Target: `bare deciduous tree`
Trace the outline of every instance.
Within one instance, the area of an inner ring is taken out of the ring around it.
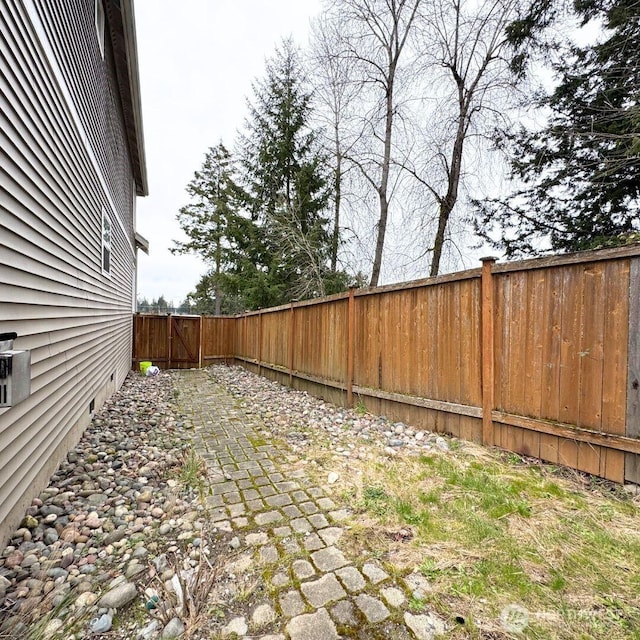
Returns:
[[[427,12],[420,19],[420,31],[417,45],[424,63],[424,72],[429,81],[427,90],[437,105],[428,126],[438,129],[428,132],[430,152],[423,155],[427,160],[418,165],[412,158],[404,165],[437,202],[437,227],[433,243],[430,276],[438,274],[449,221],[457,201],[463,170],[464,150],[470,136],[478,133],[475,127],[480,118],[489,114],[501,117],[505,109],[507,97],[514,87],[506,52],[509,45],[504,29],[515,19],[522,2],[518,0],[431,0]]]
[[[338,54],[340,39],[340,24],[335,15],[323,14],[313,23],[311,50],[309,55],[314,81],[314,101],[317,108],[315,113],[324,129],[324,142],[333,171],[333,225],[331,243],[330,265],[333,273],[337,272],[338,254],[340,245],[341,213],[344,178],[349,168],[345,163],[345,156],[349,154],[353,143],[353,129],[350,125],[350,110],[358,93],[357,86],[353,80],[350,67],[341,60]]]
[[[366,180],[376,192],[379,205],[375,248],[370,285],[375,287],[379,282],[391,196],[390,188],[394,129],[394,122],[398,114],[396,91],[401,71],[401,60],[406,49],[423,0],[334,0],[328,10],[340,23],[335,52],[336,59],[353,73],[361,106],[359,130],[356,135],[357,140],[364,143],[368,150],[352,148],[347,158],[359,168]]]

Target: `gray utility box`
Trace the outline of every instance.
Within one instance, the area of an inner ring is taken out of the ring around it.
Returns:
[[[11,350],[0,351],[0,408],[13,406],[30,396],[31,384],[30,374],[31,364],[31,351],[19,351],[10,349]]]

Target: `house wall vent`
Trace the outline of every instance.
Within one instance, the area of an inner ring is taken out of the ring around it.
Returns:
[[[14,333],[0,334],[0,408],[13,406],[29,397],[31,389],[31,352],[27,350],[13,350],[13,340],[18,336]]]

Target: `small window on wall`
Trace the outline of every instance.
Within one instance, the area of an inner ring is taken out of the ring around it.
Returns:
[[[107,213],[103,208],[102,215],[102,273],[109,276],[111,269],[111,223]]]
[[[105,17],[103,4],[103,0],[95,0],[95,23],[99,48],[102,56],[104,59],[105,26]]]

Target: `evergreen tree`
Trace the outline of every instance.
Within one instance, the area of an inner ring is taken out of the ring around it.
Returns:
[[[193,306],[188,296],[187,296],[177,309],[176,312],[183,315],[189,315],[197,312],[193,308]]]
[[[169,309],[170,305],[169,304],[164,297],[164,295],[160,295],[160,297],[156,300],[154,299],[151,304],[152,308],[153,308],[155,313],[162,314],[169,313]]]
[[[138,296],[137,300],[137,304],[136,311],[139,313],[149,313],[150,304],[146,296]]]
[[[248,195],[252,219],[256,224],[253,258],[256,269],[251,280],[237,281],[238,290],[244,288],[246,298],[258,306],[278,305],[292,299],[311,297],[343,289],[348,279],[344,273],[339,277],[329,271],[331,244],[326,211],[330,196],[327,175],[327,163],[320,150],[316,134],[309,125],[312,113],[311,97],[298,53],[291,41],[287,40],[267,64],[266,77],[255,84],[244,135],[240,141],[244,182]]]
[[[185,242],[176,241],[172,253],[196,253],[212,266],[206,277],[206,284],[200,291],[200,308],[206,306],[209,313],[221,314],[222,310],[224,293],[228,286],[227,273],[241,272],[251,249],[251,238],[255,235],[254,224],[241,213],[245,196],[234,180],[234,169],[231,155],[221,142],[215,148],[211,148],[207,153],[201,170],[196,172],[193,179],[186,188],[192,202],[180,209],[177,218],[182,229],[190,239]],[[203,302],[202,293],[211,290],[211,309]]]
[[[592,47],[565,45],[554,68],[560,80],[554,91],[539,100],[539,106],[548,109],[551,114],[542,132],[523,128],[515,134],[505,136],[502,142],[510,152],[512,175],[525,186],[507,198],[481,203],[478,227],[481,236],[504,248],[508,256],[538,253],[542,250],[571,251],[622,243],[638,229],[638,208],[640,192],[640,4],[637,0],[575,0],[575,7],[584,22],[600,17],[605,28],[603,39]],[[554,5],[543,1],[544,10],[515,25],[512,34],[516,43],[523,43],[539,29],[545,28],[554,17]],[[514,61],[520,70],[526,56],[522,51]]]

